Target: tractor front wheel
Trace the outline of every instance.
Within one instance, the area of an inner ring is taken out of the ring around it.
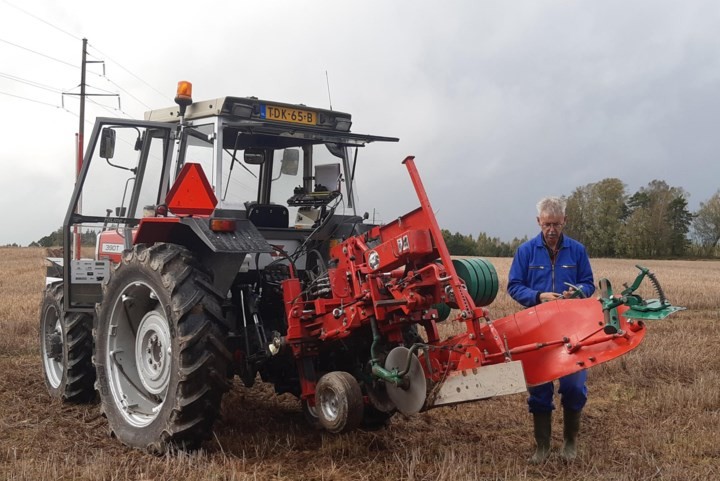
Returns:
[[[94,400],[96,395],[94,390],[95,372],[92,363],[92,316],[86,313],[65,313],[63,306],[63,283],[59,282],[46,287],[40,309],[40,345],[45,383],[51,397],[71,402],[86,402]]]
[[[364,403],[361,389],[357,381],[351,374],[341,371],[333,371],[322,376],[316,385],[315,404],[318,420],[321,426],[331,433],[342,433],[351,431],[359,427],[363,419]]]
[[[127,445],[159,453],[165,452],[169,445],[194,449],[211,434],[212,425],[219,411],[222,394],[230,388],[226,370],[232,358],[224,343],[225,331],[219,297],[212,289],[210,278],[187,249],[173,244],[157,244],[151,247],[139,245],[123,254],[122,260],[105,286],[104,298],[98,312],[96,368],[103,411],[115,436]]]

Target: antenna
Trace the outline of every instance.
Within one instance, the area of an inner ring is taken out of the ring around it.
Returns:
[[[332,112],[332,104],[330,92],[329,81],[327,70],[325,72],[326,78],[326,82],[328,94],[330,109]]]

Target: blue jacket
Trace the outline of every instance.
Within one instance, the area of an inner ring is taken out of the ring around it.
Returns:
[[[587,297],[591,296],[595,291],[593,275],[587,253],[583,245],[566,235],[562,235],[560,248],[553,266],[548,251],[543,242],[542,233],[521,245],[516,252],[510,269],[508,283],[508,291],[511,297],[525,307],[531,307],[538,304],[538,295],[543,292],[554,292],[559,294],[569,288],[563,283],[568,282],[580,288]]]

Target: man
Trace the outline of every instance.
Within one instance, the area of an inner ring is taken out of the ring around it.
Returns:
[[[542,233],[518,247],[509,274],[508,291],[511,297],[525,307],[531,307],[541,303],[574,296],[577,287],[585,297],[592,295],[595,289],[590,263],[584,245],[561,233],[567,221],[565,213],[565,201],[557,197],[545,197],[537,205],[538,216],[537,221]],[[564,413],[564,439],[562,457],[568,461],[574,460],[577,454],[577,439],[580,423],[580,416],[587,399],[587,389],[586,384],[587,372],[583,371],[559,379],[559,390]],[[536,450],[530,460],[533,464],[543,462],[549,456],[551,435],[551,415],[555,407],[553,402],[554,382],[529,388],[530,395],[528,399],[529,410],[533,415]]]

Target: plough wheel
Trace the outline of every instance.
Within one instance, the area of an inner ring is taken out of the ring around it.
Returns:
[[[351,431],[359,427],[363,419],[364,403],[361,389],[355,378],[347,372],[339,371],[333,371],[322,376],[316,385],[315,402],[315,408],[320,425],[331,433],[343,433]]]

